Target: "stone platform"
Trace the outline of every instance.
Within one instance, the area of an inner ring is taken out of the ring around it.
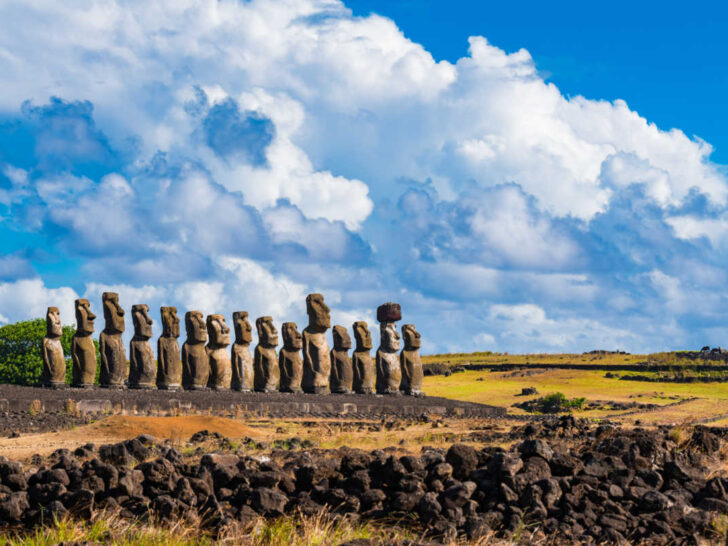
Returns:
[[[72,415],[98,415],[113,414],[136,415],[169,415],[204,414],[245,416],[298,417],[312,416],[327,417],[350,417],[359,418],[393,416],[414,417],[425,415],[440,415],[450,417],[502,417],[506,415],[505,408],[435,397],[420,397],[372,395],[261,393],[218,392],[209,391],[113,390],[97,388],[87,390],[70,388],[58,390],[12,385],[0,385],[0,412],[62,412]]]

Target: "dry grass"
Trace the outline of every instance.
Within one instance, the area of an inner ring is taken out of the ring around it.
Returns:
[[[179,520],[167,525],[125,520],[114,513],[99,513],[90,521],[63,519],[47,526],[29,531],[15,530],[4,530],[0,535],[0,543],[10,546],[49,546],[59,544],[108,543],[120,546],[133,545],[158,546],[182,546],[224,544],[251,546],[332,546],[359,539],[370,541],[374,544],[395,545],[407,540],[417,541],[423,538],[420,532],[400,526],[378,522],[362,522],[344,517],[337,517],[323,511],[313,516],[293,515],[267,521],[261,518],[245,525],[238,523],[219,530],[217,536],[201,533],[197,521]],[[471,544],[478,546],[489,544],[505,544],[490,537],[485,537],[477,541],[469,542],[460,540],[449,544]]]

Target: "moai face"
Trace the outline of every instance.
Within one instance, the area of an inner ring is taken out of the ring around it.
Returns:
[[[62,333],[62,327],[59,310],[57,307],[48,307],[46,317],[47,337],[52,338],[56,338],[61,337]]]
[[[371,350],[373,345],[372,343],[371,334],[365,321],[358,321],[353,324],[353,329],[356,342],[356,351],[367,351]]]
[[[145,304],[136,304],[132,306],[132,315],[135,337],[150,339],[152,336],[152,326],[153,322],[149,314],[149,307]]]
[[[397,331],[396,326],[393,322],[385,322],[380,325],[381,345],[383,349],[388,352],[397,352],[400,348],[400,337]]]
[[[278,344],[278,333],[273,323],[272,317],[268,316],[260,317],[256,320],[256,326],[260,345],[264,347],[275,348]]]
[[[160,312],[162,320],[163,331],[162,336],[165,337],[169,337],[178,338],[180,335],[180,321],[177,315],[177,307],[161,307]]]
[[[421,344],[421,338],[420,333],[416,330],[414,325],[410,324],[406,324],[402,326],[402,335],[404,339],[405,350],[415,350],[420,348]]]
[[[109,333],[123,333],[125,329],[124,318],[124,312],[119,303],[118,293],[104,292],[102,295],[102,299],[105,323],[105,330]]]
[[[204,343],[207,339],[206,327],[203,315],[200,311],[188,311],[185,315],[185,322],[187,338],[187,341],[191,343]]]
[[[206,325],[210,343],[210,345],[217,346],[226,346],[230,344],[230,330],[226,323],[223,315],[217,314],[207,315]]]
[[[302,349],[303,345],[303,339],[297,328],[297,324],[293,322],[287,322],[282,324],[282,329],[284,348],[290,351],[296,351]]]
[[[341,351],[347,350],[351,349],[352,344],[350,335],[348,334],[347,329],[343,326],[337,325],[333,327],[333,334],[334,350]]]
[[[91,335],[94,331],[94,321],[97,316],[90,311],[90,303],[88,299],[83,298],[75,300],[75,312],[77,324],[77,333],[84,336]]]
[[[306,299],[307,308],[307,312],[309,319],[309,328],[314,331],[323,332],[331,327],[330,320],[330,310],[324,301],[324,298],[322,294],[309,294]]]
[[[245,311],[237,311],[233,313],[233,319],[236,339],[236,343],[241,344],[250,344],[252,341],[252,327],[248,320],[248,313]]]

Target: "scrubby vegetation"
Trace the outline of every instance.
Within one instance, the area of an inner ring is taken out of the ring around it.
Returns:
[[[527,411],[547,414],[551,414],[569,412],[583,409],[586,402],[585,397],[580,397],[569,399],[561,392],[554,392],[546,395],[540,398],[519,404],[518,406]]]

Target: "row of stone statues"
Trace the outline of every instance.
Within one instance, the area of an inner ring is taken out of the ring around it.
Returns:
[[[132,305],[134,332],[129,349],[129,367],[122,338],[125,327],[124,313],[116,293],[104,292],[102,298],[105,326],[99,337],[101,364],[99,383],[103,388],[129,388],[174,390],[231,389],[239,391],[329,393],[368,393],[421,395],[423,372],[419,353],[420,335],[412,324],[403,325],[404,348],[399,355],[400,339],[395,323],[401,319],[401,307],[395,303],[385,303],[377,308],[377,319],[380,323],[381,342],[374,361],[371,356],[372,342],[367,323],[359,320],[352,325],[357,347],[350,357],[351,337],[344,326],[333,326],[334,347],[330,350],[326,337],[330,325],[330,311],[321,294],[309,294],[306,299],[309,324],[301,334],[293,321],[282,324],[283,346],[277,355],[278,334],[271,317],[265,316],[255,319],[259,342],[251,356],[252,330],[246,311],[233,312],[235,339],[229,354],[230,330],[223,315],[213,314],[205,318],[200,311],[188,311],[185,316],[186,338],[181,351],[179,347],[180,323],[176,307],[161,307],[163,331],[157,342],[157,363],[150,345],[153,324],[147,304]],[[93,337],[95,316],[87,299],[77,299],[75,303],[77,326],[72,342],[72,385],[78,388],[89,388],[94,385],[97,363]],[[43,341],[43,385],[55,388],[65,387],[66,363],[60,341],[62,331],[59,310],[49,306],[47,314],[47,335]]]

